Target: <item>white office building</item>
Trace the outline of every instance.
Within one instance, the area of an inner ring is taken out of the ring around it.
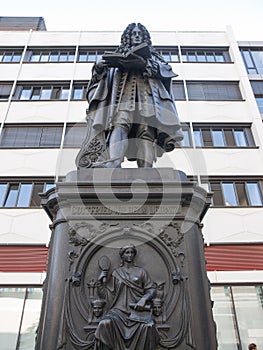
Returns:
[[[195,181],[207,190],[214,193],[213,202],[203,221],[203,230],[208,274],[211,284],[211,297],[214,302],[213,312],[217,327],[219,350],[246,350],[249,342],[255,342],[259,349],[263,348],[263,127],[262,123],[263,107],[263,42],[237,42],[230,26],[224,31],[204,32],[154,31],[150,32],[153,45],[171,65],[178,75],[173,82],[175,101],[183,127],[184,139],[177,148],[156,161],[155,167],[171,167],[184,171],[191,181]],[[68,171],[75,170],[75,159],[85,134],[85,116],[87,105],[85,91],[90,78],[92,65],[105,51],[114,49],[119,45],[122,31],[73,32],[69,31],[52,32],[46,30],[43,18],[26,18],[0,17],[0,234],[0,346],[1,350],[33,349],[42,296],[42,285],[45,277],[51,221],[40,205],[39,193],[45,191],[62,179]],[[134,167],[133,163],[125,162],[124,167]]]

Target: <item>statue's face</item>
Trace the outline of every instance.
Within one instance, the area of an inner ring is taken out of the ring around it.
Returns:
[[[139,26],[135,26],[131,33],[131,42],[132,46],[135,46],[141,44],[143,42],[143,38],[142,31],[137,27]]]
[[[100,305],[94,305],[93,308],[93,312],[96,317],[100,317],[102,315],[103,311],[103,307]]]
[[[162,306],[157,304],[155,305],[153,305],[153,314],[156,316],[160,316],[162,312]]]
[[[134,261],[135,255],[134,249],[130,248],[127,248],[124,252],[122,256],[123,260],[128,263],[130,263]]]

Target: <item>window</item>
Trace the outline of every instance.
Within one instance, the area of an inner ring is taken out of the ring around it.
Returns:
[[[13,98],[15,100],[32,100],[36,101],[41,100],[67,100],[69,95],[69,83],[65,83],[62,85],[54,83],[50,84],[44,83],[40,85],[18,84],[15,91]]]
[[[201,125],[193,124],[194,135],[195,145],[197,147],[255,147],[250,125],[222,125],[206,126],[205,124]]]
[[[0,83],[0,101],[7,101],[9,98],[13,84],[14,83],[10,83],[6,82],[4,83]]]
[[[72,91],[71,98],[73,100],[86,100],[86,93],[88,82],[74,82]]]
[[[0,290],[0,312],[2,316],[6,315],[7,317],[2,317],[0,321],[0,344],[3,349],[33,349],[35,342],[35,336],[40,314],[42,298],[42,289],[39,287],[2,287]]]
[[[159,48],[157,47],[156,49],[162,56],[166,62],[178,62],[180,61],[179,58],[178,48]]]
[[[0,63],[16,63],[20,62],[22,55],[22,49],[13,50],[11,49],[6,49],[4,50],[0,50]]]
[[[66,130],[64,142],[64,147],[73,148],[80,148],[80,147],[82,144],[86,135],[87,129],[87,125],[85,124],[78,124],[72,125],[68,124],[66,128]]]
[[[251,84],[253,92],[255,96],[255,97],[258,107],[260,113],[263,114],[263,81],[259,80],[260,81],[251,81]],[[263,56],[263,51],[262,54]]]
[[[13,181],[5,182],[4,180],[0,180],[0,208],[15,208],[36,207],[40,207],[40,200],[39,193],[44,192],[55,186],[52,180],[42,181],[29,181],[31,180],[20,182]]]
[[[263,47],[257,47],[255,48],[241,48],[241,51],[242,55],[248,74],[263,74]]]
[[[188,81],[186,83],[188,92],[189,100],[198,101],[198,100],[203,101],[214,101],[235,100],[242,100],[242,97],[239,86],[239,82],[232,82],[220,81],[216,82],[212,81]]]
[[[262,337],[263,325],[263,319],[262,286],[246,286],[212,286],[211,291],[211,299],[214,301],[213,312],[214,319],[217,327],[218,350],[232,350],[247,349],[249,343],[254,342],[256,343],[259,350],[263,345]]]
[[[209,182],[211,191],[213,192],[213,205],[216,206],[263,206],[262,195],[262,180],[234,180],[230,179],[222,180],[216,180],[210,179]]]
[[[192,147],[190,128],[191,127],[187,124],[182,124],[182,129],[181,131],[183,135],[183,140],[177,143],[177,147],[184,147],[182,148],[188,147]]]
[[[114,51],[117,49],[112,47],[106,48],[88,48],[80,47],[79,50],[77,60],[79,62],[96,62],[101,59],[101,58],[105,51]]]
[[[74,62],[75,54],[75,48],[56,48],[52,49],[49,48],[45,49],[34,49],[28,50],[25,56],[25,62]]]
[[[44,126],[40,125],[36,126],[28,125],[5,125],[3,129],[2,133],[0,137],[0,148],[37,148],[35,147],[44,148],[57,148],[60,146],[63,126],[61,125],[46,125]]]
[[[215,48],[212,47],[208,48],[182,48],[182,58],[183,62],[199,62],[214,63],[231,62],[229,52],[227,48]]]
[[[255,97],[258,108],[260,113],[263,114],[263,96],[261,97]]]
[[[184,85],[182,81],[173,81],[172,84],[172,89],[174,100],[186,100]]]

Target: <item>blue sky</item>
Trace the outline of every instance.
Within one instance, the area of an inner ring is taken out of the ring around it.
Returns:
[[[263,40],[262,16],[263,10],[263,0],[221,0],[217,1],[199,0],[168,0],[164,1],[148,0],[129,0],[131,1],[119,0],[74,0],[45,0],[41,2],[34,0],[14,0],[5,3],[1,10],[1,16],[44,16],[48,31],[65,30],[123,30],[130,22],[140,22],[146,26],[149,31],[156,30],[185,30],[189,31],[202,30],[225,30],[227,25],[231,25],[237,40]]]

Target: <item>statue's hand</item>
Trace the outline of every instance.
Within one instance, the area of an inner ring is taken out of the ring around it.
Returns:
[[[96,62],[95,67],[96,72],[98,73],[102,73],[105,67],[107,67],[107,64],[105,60],[98,60],[100,61]]]
[[[98,278],[98,281],[102,283],[105,283],[107,279],[108,275],[108,270],[102,270]]]
[[[148,300],[142,297],[136,304],[134,307],[135,310],[139,311],[143,311],[145,307],[147,301]]]

